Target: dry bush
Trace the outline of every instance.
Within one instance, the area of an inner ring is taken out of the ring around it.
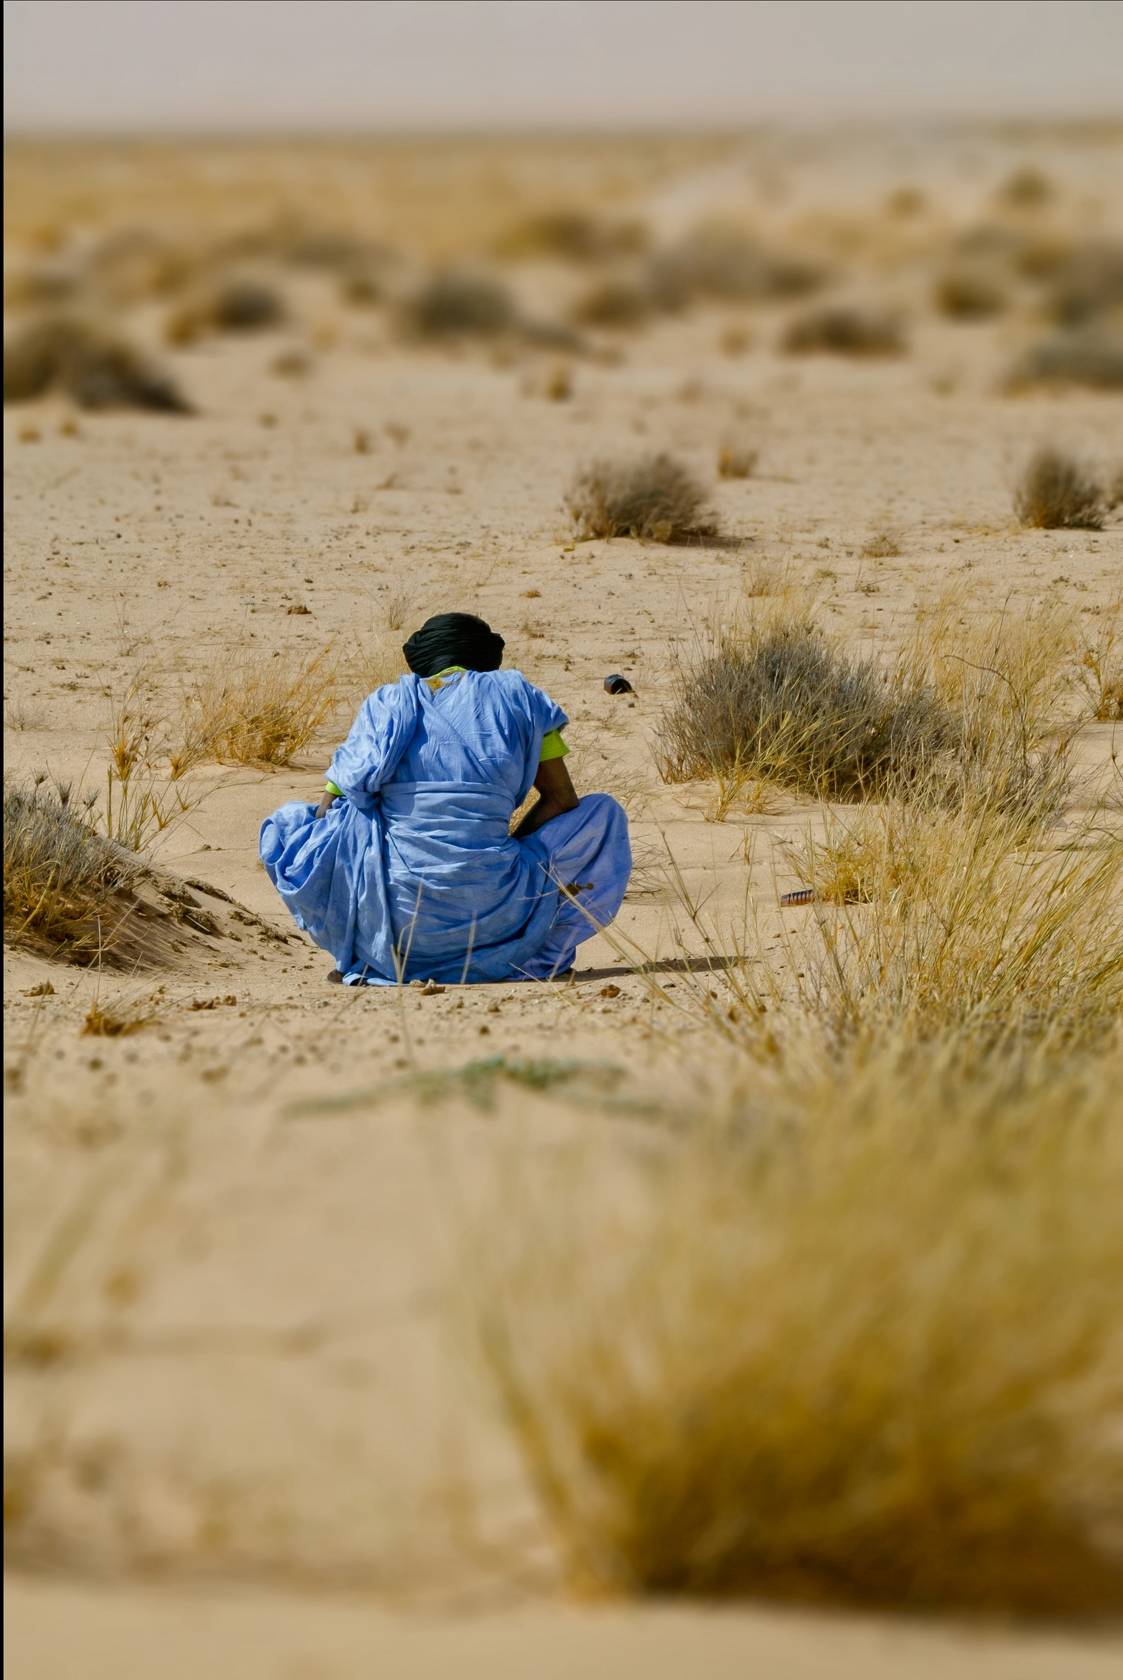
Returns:
[[[798,257],[790,257],[771,252],[735,227],[713,222],[699,228],[656,256],[649,268],[649,283],[653,293],[667,307],[678,307],[698,297],[729,301],[777,301],[806,295],[821,286],[825,277],[821,267]]]
[[[1058,333],[1029,347],[1015,363],[1006,380],[1007,389],[1014,391],[1038,385],[1071,385],[1111,391],[1123,389],[1123,338],[1103,327],[1092,326]]]
[[[1106,511],[1104,491],[1100,483],[1081,463],[1056,448],[1046,447],[1037,451],[1029,461],[1015,490],[1014,505],[1017,517],[1024,526],[1043,529],[1074,529],[1097,530],[1102,528]]]
[[[481,1357],[572,1582],[580,1587],[637,1594],[876,1603],[909,1610],[1020,1611],[1040,1615],[1117,1609],[1123,1591],[1120,1327],[1113,1286],[1123,1261],[1123,1143],[1114,1121],[1121,1055],[1014,1074],[953,1057],[943,1047],[907,1052],[890,1043],[877,1054],[749,1080],[640,1152],[603,1127],[547,1168],[520,1156],[494,1193],[504,1218],[482,1217],[465,1260]]]
[[[1123,243],[1103,241],[1089,241],[1070,249],[1056,270],[1048,299],[1049,312],[1062,327],[1079,327],[1123,306]]]
[[[538,212],[514,224],[499,240],[496,254],[510,258],[540,257],[581,264],[608,260],[642,251],[647,242],[647,233],[642,223],[632,220],[610,220],[583,209],[559,207]]]
[[[182,776],[189,767],[205,760],[245,765],[288,765],[308,746],[337,705],[339,677],[327,649],[295,665],[286,659],[250,655],[216,662],[185,696],[178,740],[169,754],[173,778]]]
[[[880,558],[899,557],[902,552],[902,535],[896,527],[886,524],[873,529],[862,544],[861,553],[864,558]]]
[[[927,195],[920,189],[914,186],[904,185],[893,190],[888,196],[885,202],[885,210],[888,215],[901,218],[909,218],[924,212],[928,206]]]
[[[1123,599],[1119,599],[1097,614],[1090,623],[1085,623],[1076,641],[1075,660],[1076,685],[1086,698],[1093,718],[1106,722],[1123,722]]]
[[[719,450],[717,461],[718,476],[723,479],[747,479],[753,475],[759,460],[759,449],[728,443]]]
[[[169,343],[180,345],[190,344],[203,335],[253,333],[278,326],[287,319],[287,310],[281,293],[268,282],[248,277],[232,277],[220,282],[201,296],[170,315],[165,325],[165,337]]]
[[[969,320],[990,318],[1004,311],[1008,305],[1008,297],[997,277],[984,269],[961,266],[947,271],[937,281],[934,291],[935,308],[942,314],[952,318]]]
[[[658,750],[661,773],[667,781],[678,782],[730,772],[800,788],[820,797],[853,799],[874,796],[891,784],[912,780],[959,745],[956,715],[923,680],[894,681],[872,660],[854,660],[833,646],[808,622],[782,612],[767,616],[760,625],[723,632],[713,650],[701,650],[677,671],[674,698],[658,723]]]
[[[607,277],[589,287],[576,302],[572,314],[575,325],[623,329],[638,327],[647,321],[656,307],[656,302],[650,291],[641,280],[627,277]]]
[[[4,343],[4,404],[31,400],[59,388],[86,409],[134,408],[187,415],[192,410],[173,380],[133,345],[105,329],[72,317],[47,318],[20,331]]]
[[[403,324],[409,332],[420,338],[433,339],[477,336],[488,337],[515,330],[520,324],[520,315],[513,294],[500,282],[489,278],[454,272],[435,274],[404,304],[402,314]]]
[[[886,357],[902,354],[907,347],[899,319],[891,313],[840,305],[813,310],[796,317],[788,324],[781,338],[781,349],[788,354],[834,354],[852,356]]]
[[[1014,171],[999,187],[997,195],[1000,202],[1014,209],[1037,209],[1049,201],[1054,195],[1054,188],[1048,177],[1039,169],[1032,166],[1023,166]]]
[[[663,543],[689,542],[716,536],[716,527],[707,509],[707,492],[687,467],[667,453],[654,453],[629,461],[598,461],[578,471],[565,503],[580,540],[626,536]]]
[[[5,786],[4,800],[4,940],[84,966],[101,963],[111,967],[129,967],[163,953],[167,942],[159,928],[142,922],[134,893],[140,862],[96,832],[89,803],[80,811],[73,809],[68,787],[48,788],[43,779],[34,787]]]

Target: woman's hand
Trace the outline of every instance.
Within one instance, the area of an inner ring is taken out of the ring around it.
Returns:
[[[314,820],[317,820],[327,815],[327,814],[335,800],[336,796],[325,790],[314,815]]]

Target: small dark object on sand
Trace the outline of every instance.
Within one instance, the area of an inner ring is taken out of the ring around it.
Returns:
[[[635,692],[629,681],[623,676],[619,674],[610,674],[604,678],[604,689],[611,695],[631,694]]]
[[[807,905],[815,902],[817,896],[813,888],[805,888],[783,894],[780,898],[780,907],[789,907]]]

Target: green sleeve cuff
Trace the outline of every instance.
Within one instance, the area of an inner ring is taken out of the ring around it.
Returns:
[[[558,730],[553,730],[544,735],[540,753],[540,762],[546,762],[568,756],[569,749]]]
[[[325,790],[334,797],[344,797],[340,788],[332,781],[329,779],[325,781]]]

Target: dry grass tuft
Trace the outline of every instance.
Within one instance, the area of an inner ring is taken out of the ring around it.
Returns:
[[[650,269],[650,289],[668,307],[678,307],[697,298],[749,302],[767,302],[802,297],[819,288],[825,277],[821,267],[802,258],[770,252],[738,228],[721,223],[709,223],[699,228],[653,259]]]
[[[92,410],[130,408],[187,415],[192,410],[173,380],[127,341],[106,330],[77,319],[62,317],[43,319],[8,338],[4,350],[4,404],[33,400],[53,390],[62,390],[81,407]]]
[[[789,323],[781,338],[781,349],[788,354],[833,354],[860,357],[887,357],[903,354],[907,347],[899,319],[890,313],[839,305],[813,310],[798,316]]]
[[[707,492],[685,465],[667,453],[652,453],[631,461],[599,461],[579,471],[564,503],[581,540],[626,536],[662,543],[699,541],[718,533],[707,508]]]
[[[68,787],[48,789],[43,782],[34,787],[6,786],[4,796],[4,940],[84,966],[130,967],[162,954],[166,941],[158,928],[143,925],[137,914],[135,891],[140,862],[96,832],[88,804],[80,811],[73,808]]]
[[[223,763],[254,765],[288,765],[311,743],[336,706],[338,697],[338,677],[328,649],[294,665],[289,660],[250,655],[217,662],[185,696],[179,742],[169,754],[173,777],[182,776],[192,765],[210,759]]]
[[[130,1011],[103,1009],[99,1002],[94,1002],[83,1019],[82,1036],[90,1036],[116,1038],[129,1036],[155,1023],[157,1018],[156,1010],[151,1005]]]
[[[1047,447],[1037,451],[1026,466],[1015,492],[1014,505],[1017,516],[1024,526],[1043,529],[1074,529],[1097,530],[1102,528],[1106,511],[1104,491],[1100,483],[1079,462],[1055,448]]]
[[[202,296],[172,313],[166,322],[165,337],[170,344],[189,345],[204,335],[253,333],[281,325],[287,319],[287,310],[281,293],[266,281],[246,277],[232,277],[220,282]]]
[[[1068,250],[1055,269],[1047,305],[1054,319],[1063,327],[1080,327],[1123,307],[1123,243],[1104,241],[1088,241]]]
[[[889,525],[882,525],[871,531],[862,545],[861,553],[864,558],[884,558],[899,557],[902,552],[902,534],[896,527]]]
[[[973,320],[990,318],[1003,312],[1008,306],[1008,297],[997,277],[983,268],[960,267],[949,270],[938,279],[934,291],[934,304],[939,313],[954,319]]]
[[[467,337],[490,337],[515,330],[520,325],[520,316],[513,294],[500,281],[452,271],[433,275],[403,306],[403,322],[409,333],[424,339]]]
[[[1103,722],[1123,722],[1123,599],[1118,599],[1083,627],[1077,639],[1075,673],[1077,686],[1086,697],[1093,717]]]
[[[1038,168],[1031,166],[1023,166],[1014,171],[999,187],[997,196],[1000,202],[1014,209],[1037,209],[1047,203],[1054,195],[1055,190],[1049,178]]]
[[[579,326],[627,329],[638,327],[648,320],[656,307],[656,301],[650,290],[641,280],[627,277],[606,277],[587,289],[574,306],[572,320]]]
[[[578,264],[610,260],[642,251],[647,242],[647,233],[642,223],[632,220],[610,220],[580,208],[558,207],[537,212],[516,223],[501,236],[496,248],[496,255],[509,258],[546,258]]]
[[[1111,1284],[1123,1261],[1118,1205],[1123,1186],[1123,1149],[1112,1119],[1121,1059],[1015,1074],[959,1063],[941,1048],[909,1055],[890,1044],[877,1056],[757,1081],[640,1154],[606,1130],[587,1141],[563,1178],[519,1174],[520,1220],[490,1220],[471,1254],[478,1343],[514,1438],[575,1585],[635,1594],[880,1603],[903,1609],[1063,1614],[1117,1608],[1123,1588],[1118,1513],[1123,1477],[1118,1430],[1122,1344]]]
[[[1117,391],[1123,389],[1123,338],[1105,327],[1093,326],[1060,332],[1029,347],[1015,363],[1006,380],[1007,389],[1013,392],[1038,385],[1050,386],[1069,385],[1101,390]]]
[[[753,475],[759,460],[759,450],[728,443],[719,450],[717,461],[718,476],[723,479],[748,479]]]

